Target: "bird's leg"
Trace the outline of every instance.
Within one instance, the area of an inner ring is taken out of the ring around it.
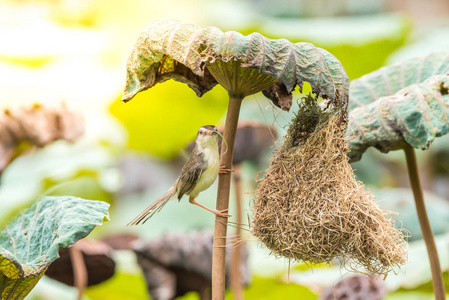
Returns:
[[[232,216],[226,213],[230,210],[229,209],[221,210],[217,210],[208,208],[198,203],[195,198],[191,197],[190,196],[189,201],[190,203],[196,205],[213,213],[218,216],[224,217],[228,217]]]
[[[222,174],[234,172],[234,170],[225,168],[224,166],[220,166],[219,169],[218,174]]]

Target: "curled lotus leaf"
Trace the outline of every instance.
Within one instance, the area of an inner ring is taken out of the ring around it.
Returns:
[[[278,101],[276,94],[271,90],[267,93],[275,104],[286,110],[290,109],[291,103],[285,104],[285,93],[291,93],[298,84],[300,92],[303,82],[307,81],[311,85],[313,92],[324,98],[331,100],[335,107],[346,109],[349,87],[349,82],[345,71],[340,62],[330,53],[309,43],[293,43],[284,39],[269,39],[256,32],[246,36],[234,31],[224,32],[215,27],[201,28],[195,25],[172,20],[160,20],[148,25],[140,35],[128,59],[126,85],[122,100],[127,101],[133,98],[138,92],[148,89],[157,83],[172,79],[185,83],[200,96],[207,92],[217,84],[217,80],[207,68],[218,61],[225,63],[239,62],[239,67],[257,70],[254,80],[259,80],[261,75],[266,75],[273,78],[270,85],[282,83],[286,88],[282,95],[283,99]]]
[[[384,153],[400,148],[402,141],[415,148],[427,149],[435,138],[443,135],[449,132],[449,74],[431,76],[423,82],[411,85],[399,91],[394,95],[382,97],[371,103],[353,109],[350,113],[347,134],[350,151],[348,155],[352,161],[358,161],[367,148],[372,146]]]
[[[423,57],[419,57],[406,60],[399,63],[384,67],[372,72],[352,81],[351,80],[350,91],[349,109],[351,110],[373,102],[382,97],[390,96],[405,88],[410,85],[420,83],[435,75],[445,74],[449,74],[449,51],[435,52]]]
[[[68,196],[64,197],[43,197],[38,200],[20,216],[4,227],[0,234],[0,299],[23,299],[37,283],[49,265],[59,257],[59,249],[73,244],[80,239],[85,237],[93,230],[96,225],[101,225],[104,218],[108,216],[109,204],[101,201],[93,201]]]

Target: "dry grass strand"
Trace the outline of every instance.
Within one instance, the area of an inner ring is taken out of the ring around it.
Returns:
[[[362,183],[356,180],[346,154],[347,150],[344,133],[346,122],[329,110],[322,110],[310,95],[301,105],[289,128],[284,141],[273,157],[263,179],[259,183],[252,206],[252,233],[276,255],[299,261],[307,261],[313,264],[329,263],[339,258],[341,263],[351,269],[362,267],[370,274],[385,274],[406,261],[407,257],[403,232],[394,227],[390,215],[381,211],[377,205],[371,192],[365,189]]]

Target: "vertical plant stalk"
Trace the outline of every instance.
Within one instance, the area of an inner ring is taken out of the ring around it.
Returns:
[[[429,258],[432,276],[432,282],[436,300],[442,300],[446,299],[443,279],[437,250],[433,234],[427,214],[421,185],[418,171],[416,157],[414,148],[407,144],[403,148],[405,153],[409,178],[415,201],[416,208],[421,230],[426,245]]]
[[[225,294],[225,259],[227,227],[227,217],[215,216],[215,225],[213,245],[212,270],[212,300],[224,300]],[[225,153],[221,156],[220,165],[223,169],[232,169],[232,164],[233,152],[236,133],[241,104],[243,97],[235,96],[230,94],[226,119],[225,123],[224,138],[229,146],[227,150],[224,142],[222,145],[221,153]],[[219,174],[216,210],[224,210],[229,208],[229,199],[231,179],[231,172]]]
[[[77,300],[81,300],[83,292],[87,285],[88,280],[87,276],[87,271],[84,259],[83,254],[76,244],[69,248],[71,261],[72,262],[74,277],[74,285],[78,291],[78,295]]]
[[[231,287],[233,295],[235,300],[243,300],[242,274],[241,273],[241,249],[240,245],[241,237],[241,229],[240,227],[242,223],[242,198],[241,175],[241,170],[240,166],[235,166],[233,175],[236,204],[236,221],[237,225],[235,231],[235,245],[232,251],[231,256],[230,279]]]

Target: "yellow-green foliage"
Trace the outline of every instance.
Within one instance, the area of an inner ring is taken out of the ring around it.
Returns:
[[[147,288],[144,279],[142,275],[122,273],[116,273],[112,278],[100,284],[87,288],[84,293],[89,299],[94,300],[101,300],[105,299],[114,300],[119,300],[123,299],[132,300],[145,300],[150,299],[147,292]]]
[[[129,136],[129,148],[136,150],[142,150],[163,158],[172,158],[194,138],[198,129],[203,125],[216,124],[226,111],[228,99],[226,91],[222,87],[217,86],[200,98],[196,96],[194,92],[184,84],[171,80],[138,94],[130,103],[124,103],[117,100],[113,102],[110,111],[127,129]]]

